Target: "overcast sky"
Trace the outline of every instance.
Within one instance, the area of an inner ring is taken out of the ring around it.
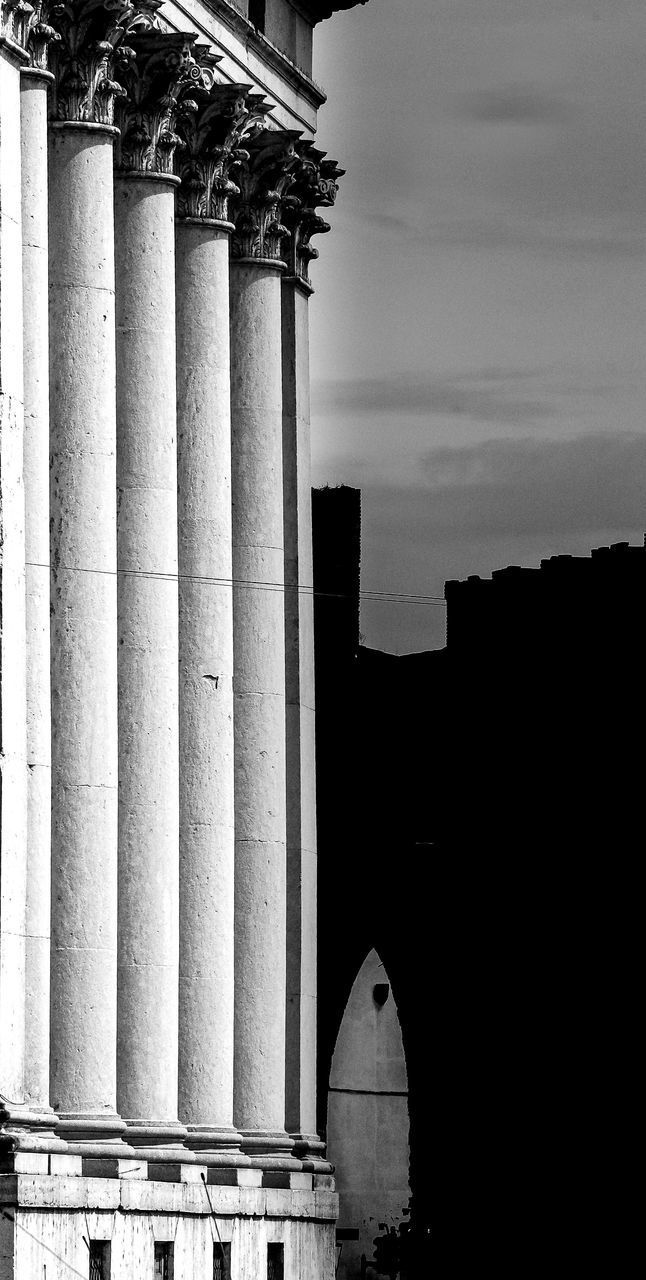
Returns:
[[[335,208],[328,215],[333,234],[317,239],[322,261],[312,268],[313,445],[315,483],[348,483],[363,489],[363,588],[442,594],[445,578],[488,573],[509,563],[536,565],[544,555],[583,552],[611,540],[641,541],[646,524],[646,6],[643,0],[372,0],[317,27],[315,76],[330,96],[319,117],[319,144],[347,169]],[[443,608],[374,604],[361,607],[366,643],[400,652],[444,645]]]

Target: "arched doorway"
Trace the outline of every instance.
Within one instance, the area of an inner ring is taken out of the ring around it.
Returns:
[[[340,1208],[338,1227],[338,1280],[354,1280],[365,1275],[368,1280],[378,1274],[374,1265],[374,1239],[393,1232],[397,1235],[406,1214],[410,1196],[409,1177],[409,1121],[407,1073],[401,1027],[388,975],[376,950],[371,950],[357,974],[341,1021],[331,1065],[328,1095],[327,1123],[328,1155],[334,1165]]]

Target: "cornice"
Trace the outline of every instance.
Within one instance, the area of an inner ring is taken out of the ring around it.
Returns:
[[[264,36],[257,32],[253,26],[249,26],[247,41],[247,47],[252,49],[317,111],[327,100],[327,95],[315,82],[290,59]]]
[[[314,80],[264,35],[258,32],[254,26],[227,0],[207,0],[208,7],[237,38],[243,42],[247,50],[252,50],[273,71],[301,96],[315,111],[327,101],[327,96]],[[189,17],[189,13],[182,5],[180,0],[176,0],[177,7]]]
[[[368,0],[295,0],[290,0],[294,7],[300,11],[314,24],[330,17],[336,12],[348,10],[360,4],[368,3]]]

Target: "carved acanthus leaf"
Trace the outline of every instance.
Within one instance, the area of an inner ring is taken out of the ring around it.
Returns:
[[[114,101],[126,94],[117,76],[130,59],[129,39],[136,33],[159,26],[158,11],[163,0],[43,0],[40,19],[61,37],[50,53],[51,68],[56,75],[55,117],[60,120],[96,123],[107,125],[114,124]]]
[[[197,95],[197,110],[192,116],[183,118],[177,126],[184,143],[184,149],[177,167],[181,182],[178,194],[178,212],[180,217],[208,219],[229,222],[229,201],[240,194],[240,188],[232,176],[251,157],[246,145],[263,129],[265,118],[270,109],[262,96],[250,94],[248,85],[215,84],[208,92]]]
[[[297,144],[300,162],[290,194],[291,198],[285,212],[285,220],[290,234],[283,246],[283,252],[291,275],[299,279],[310,288],[309,263],[318,257],[318,250],[311,245],[311,236],[328,232],[331,226],[317,213],[317,207],[329,207],[334,204],[338,190],[338,180],[344,173],[334,160],[325,159],[325,153],[319,151],[310,144]]]
[[[47,70],[48,47],[52,41],[59,41],[60,37],[53,27],[44,20],[43,11],[46,7],[46,0],[8,0],[0,0],[0,29],[3,35],[29,53],[31,65],[43,71]]]
[[[232,254],[234,258],[253,258],[281,262],[281,246],[290,233],[283,220],[290,201],[290,191],[295,181],[300,160],[295,145],[299,135],[285,130],[264,130],[249,141],[249,159],[244,161],[239,170],[240,194],[232,200],[232,220],[235,230],[232,240]]]
[[[183,119],[191,116],[198,110],[197,95],[213,84],[213,66],[199,66],[192,53],[197,34],[163,33],[154,32],[136,36],[132,41],[132,56],[124,66],[121,75],[127,94],[119,104],[118,120],[121,130],[119,153],[120,168],[125,171],[172,176],[175,151],[184,145],[178,129]]]
[[[34,6],[26,0],[0,0],[0,34],[23,49],[26,49],[30,23],[34,14]]]

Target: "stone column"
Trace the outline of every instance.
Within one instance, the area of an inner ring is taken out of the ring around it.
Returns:
[[[285,1132],[285,693],[281,345],[281,237],[281,196],[289,187],[296,155],[283,134],[267,134],[259,140],[241,174],[242,195],[236,205],[231,287],[232,499],[233,503],[235,802],[236,843],[234,1120],[244,1136],[243,1149],[266,1160],[267,1153],[285,1153],[292,1147]]]
[[[189,1145],[213,1152],[239,1147],[240,1137],[233,1128],[234,953],[234,795],[230,356],[229,329],[229,196],[239,191],[228,175],[235,166],[235,153],[252,121],[241,88],[218,86],[198,96],[198,112],[178,126],[183,139],[176,239],[179,586],[180,837],[179,1115],[189,1128]]]
[[[25,654],[25,567],[23,457],[23,408],[20,126],[20,68],[26,61],[23,5],[3,2],[0,11],[0,179],[2,195],[0,210],[0,721],[0,1094],[14,1102],[22,1102],[24,1095],[24,1020],[27,798]]]
[[[80,38],[79,16],[84,6],[69,5],[59,17],[61,40],[52,53],[56,75],[56,94],[50,144],[50,217],[49,221],[51,478],[52,893],[50,1102],[61,1115],[60,1128],[65,1137],[115,1136],[125,1128],[116,1115],[117,820],[117,614],[115,475],[116,418],[115,409],[114,235],[113,213],[114,71],[112,59],[96,49],[97,27],[88,41]]]
[[[150,33],[130,40],[136,55],[124,75],[128,94],[119,114],[122,132],[115,200],[117,307],[117,506],[119,577],[119,874],[118,1104],[129,1125],[129,1140],[144,1145],[178,1140],[187,1132],[178,1123],[179,798],[177,476],[175,286],[175,188],[179,180],[172,173],[177,88],[188,50],[184,36]]]
[[[284,218],[291,234],[285,246],[289,267],[282,284],[283,457],[285,572],[285,604],[287,812],[287,955],[286,1124],[294,1139],[296,1153],[319,1162],[324,1145],[316,1135],[316,1077],[317,897],[314,658],[309,369],[309,299],[312,289],[308,274],[309,261],[319,255],[309,244],[313,234],[328,231],[330,226],[316,213],[316,205],[331,205],[337,193],[338,167],[309,145],[298,146],[301,159]]]
[[[49,374],[47,113],[49,86],[54,77],[47,69],[47,48],[54,31],[43,23],[30,32],[31,65],[21,70],[21,110],[23,329],[25,417],[24,439],[27,721],[28,800],[25,1017],[25,1097],[34,1106],[47,1107],[49,1096],[50,901],[51,819],[50,601],[49,544]]]

